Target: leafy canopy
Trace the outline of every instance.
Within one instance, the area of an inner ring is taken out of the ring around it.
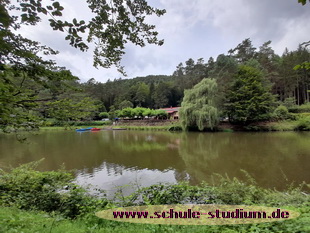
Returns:
[[[298,0],[298,3],[302,3],[300,4],[305,5],[307,2],[307,0]]]
[[[63,67],[57,66],[54,61],[44,59],[41,55],[57,55],[57,51],[22,36],[18,33],[18,29],[24,25],[34,26],[44,18],[48,19],[53,30],[63,32],[70,45],[83,51],[89,50],[90,44],[95,45],[94,54],[94,66],[110,67],[115,64],[122,73],[124,71],[119,62],[124,54],[125,45],[129,42],[142,47],[147,43],[161,45],[164,41],[157,39],[158,33],[154,30],[156,26],[145,23],[145,17],[151,15],[162,16],[166,10],[159,10],[148,5],[146,0],[113,0],[109,1],[101,0],[86,0],[93,18],[88,21],[73,19],[67,21],[62,18],[64,8],[61,3],[53,0],[46,1],[38,0],[19,0],[15,1],[7,0],[2,0],[0,7],[0,94],[0,127],[4,129],[12,127],[16,128],[21,127],[31,128],[35,127],[35,118],[29,113],[37,107],[39,102],[57,101],[63,89],[68,86],[68,82],[78,80],[71,73]],[[40,95],[43,89],[44,94],[49,93],[49,98],[42,99]],[[62,103],[58,102],[55,106]]]
[[[1,28],[12,28],[17,29],[22,25],[35,25],[40,22],[42,17],[47,17],[53,30],[61,31],[65,33],[65,39],[68,40],[70,45],[83,51],[89,50],[91,44],[95,44],[94,55],[94,67],[101,66],[107,68],[116,65],[122,72],[123,70],[119,62],[124,54],[125,45],[129,42],[139,46],[144,47],[147,43],[151,44],[162,45],[164,41],[157,38],[158,32],[154,30],[156,26],[145,23],[146,16],[151,15],[162,16],[166,11],[149,6],[146,0],[113,0],[109,1],[101,0],[87,0],[88,8],[94,17],[88,21],[81,19],[74,18],[68,21],[62,19],[64,8],[60,2],[52,0],[47,1],[19,0],[15,4],[9,0],[3,0],[0,9],[1,16],[0,21],[2,23]],[[10,32],[8,36],[14,37],[20,40],[27,40]],[[27,54],[27,47],[25,51]]]
[[[231,121],[244,123],[254,121],[262,120],[271,111],[273,100],[273,96],[270,91],[270,87],[271,88],[263,77],[262,73],[258,69],[245,65],[241,65],[235,77],[235,81],[227,97],[228,101],[226,104],[227,113]]]
[[[64,99],[48,103],[48,108],[49,116],[56,119],[61,121],[78,120],[84,120],[91,117],[98,109],[98,107],[94,101],[91,98],[87,97],[80,100],[77,102],[71,99]]]
[[[216,105],[217,84],[214,79],[204,79],[190,90],[185,90],[184,98],[181,106],[180,113],[180,117],[183,128],[196,127],[201,131],[205,129],[205,128],[209,128],[213,129],[217,125],[219,121],[218,116],[219,114]]]

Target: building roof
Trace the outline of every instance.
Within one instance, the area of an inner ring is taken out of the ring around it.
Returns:
[[[168,108],[160,108],[160,110],[163,110],[167,112],[167,113],[171,113],[178,112],[180,108],[181,107],[172,107]]]
[[[180,107],[172,107],[168,108],[160,108],[160,110],[164,110],[170,112],[168,111],[174,112],[175,111],[179,111]]]

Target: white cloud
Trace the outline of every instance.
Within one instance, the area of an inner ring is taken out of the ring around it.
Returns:
[[[255,1],[241,0],[225,0],[221,1],[209,0],[194,0],[190,1],[170,0],[163,0],[157,1],[151,0],[150,4],[167,10],[166,14],[159,18],[154,16],[148,17],[148,22],[156,25],[159,37],[165,39],[165,44],[160,47],[151,45],[141,48],[131,45],[126,46],[126,54],[122,62],[129,78],[154,74],[172,74],[177,64],[185,61],[189,58],[197,59],[203,57],[207,61],[210,56],[217,57],[220,53],[225,53],[230,49],[236,47],[243,39],[250,38],[257,48],[264,42],[271,40],[273,48],[277,53],[281,54],[287,46],[290,50],[297,49],[298,44],[310,39],[307,33],[310,28],[309,22],[310,18],[309,9],[310,5],[303,6],[292,0],[259,0]],[[29,27],[23,30],[23,34],[59,50],[61,54],[55,57],[60,66],[65,66],[84,81],[92,77],[99,81],[104,82],[110,79],[122,77],[115,68],[107,69],[96,69],[92,67],[92,50],[83,53],[71,47],[64,39],[64,34],[52,31],[49,27],[47,21],[35,27]],[[69,18],[90,19],[92,15],[83,0],[74,1],[74,6],[70,0],[62,0],[61,3],[66,7],[65,16]]]

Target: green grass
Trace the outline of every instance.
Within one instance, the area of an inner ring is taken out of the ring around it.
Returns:
[[[94,128],[109,128],[112,126],[105,126],[107,125],[103,126],[93,125],[91,126],[85,125],[83,126],[69,126],[71,127],[57,126],[41,127],[40,126],[40,130],[45,131],[51,131],[56,130],[54,131],[61,130],[73,130],[83,128],[93,127]]]
[[[259,233],[270,232],[288,232],[292,233],[297,232],[310,232],[310,219],[309,208],[300,210],[302,212],[302,216],[297,219],[269,223],[219,226],[191,226],[169,225],[141,224],[126,223],[106,220],[97,218],[94,214],[86,216],[86,217],[73,220],[63,218],[59,215],[53,216],[43,212],[33,211],[26,211],[11,207],[0,207],[0,233],[11,233],[16,232],[33,233],[37,232],[42,233],[64,233],[81,233],[90,232],[94,233],[113,232],[117,233],[128,232],[136,233],[141,232],[174,232],[172,233],[183,232],[185,233],[190,232],[226,232],[230,233],[247,232],[255,232]]]
[[[169,131],[171,127],[175,126],[174,125],[158,126],[131,126],[121,125],[119,126],[114,126],[114,128],[122,128],[130,130],[145,130],[162,131]]]
[[[268,126],[270,131],[294,131],[296,128],[298,122],[296,121],[277,121],[279,122],[274,122],[272,123]]]
[[[95,233],[112,232],[117,233],[128,232],[132,233],[147,232],[174,232],[172,233],[183,232],[185,233],[190,232],[226,232],[230,233],[247,232],[292,232],[310,232],[310,227],[309,225],[310,217],[309,213],[303,213],[303,216],[296,219],[271,223],[238,225],[216,226],[190,226],[139,224],[124,223],[100,219],[93,215],[74,220],[65,219],[59,216],[52,216],[43,212],[25,211],[10,207],[2,207],[0,210],[0,233],[11,233],[16,232],[33,233],[37,232],[42,233],[88,233]],[[305,209],[301,211],[309,211],[309,207],[308,210]]]

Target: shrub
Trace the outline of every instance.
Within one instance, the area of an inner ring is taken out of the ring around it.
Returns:
[[[106,112],[101,112],[99,115],[99,116],[101,119],[106,118],[110,117],[108,116],[110,115]]]
[[[289,119],[290,117],[287,107],[286,107],[282,105],[278,106],[274,111],[274,115],[276,119],[282,120]]]
[[[288,98],[287,98],[284,100],[282,105],[288,108],[292,108],[296,106],[296,99],[294,97],[290,97]]]
[[[182,131],[183,130],[182,126],[174,125],[176,126],[172,126],[167,130],[172,131]]]
[[[169,114],[165,111],[160,109],[156,110],[155,109],[153,114],[157,117],[161,119],[167,119],[168,115]]]
[[[300,119],[299,119],[295,129],[298,130],[309,131],[310,129],[310,116],[306,116],[308,117],[304,117]]]
[[[133,109],[134,113],[134,115],[138,117],[139,118],[143,118],[144,116],[144,112],[148,109],[140,107],[135,107],[137,108]]]
[[[135,116],[135,112],[133,108],[125,108],[122,110],[121,111],[119,115],[119,117],[124,117],[133,118]]]
[[[305,113],[310,112],[310,103],[305,103],[307,104],[299,105],[301,106],[296,105],[292,107],[288,108],[289,112],[296,113]]]
[[[0,171],[0,206],[13,206],[21,209],[32,210],[39,210],[49,212],[57,211],[64,215],[65,217],[74,218],[82,214],[84,214],[101,207],[101,208],[108,203],[105,199],[100,200],[86,194],[86,190],[73,183],[73,175],[63,170],[56,171],[40,172],[35,169],[41,161],[39,161],[19,166],[9,172]]]

